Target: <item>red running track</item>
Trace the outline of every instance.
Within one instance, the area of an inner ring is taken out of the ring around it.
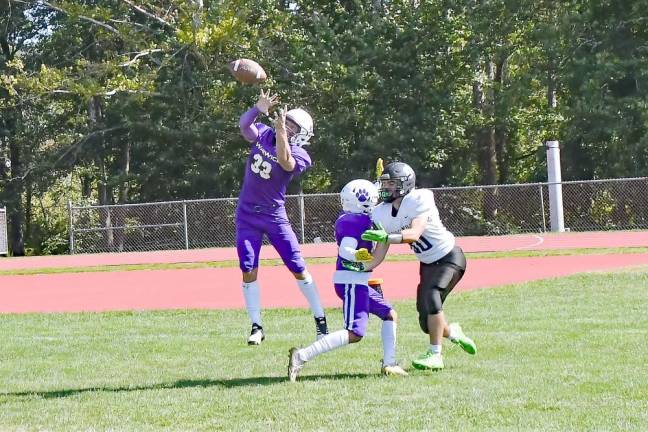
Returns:
[[[54,274],[19,276],[0,276],[0,312],[10,313],[177,309],[224,309],[244,307],[240,284],[241,277],[238,268],[204,268],[198,269]],[[573,274],[578,272],[612,270],[627,266],[648,265],[648,253],[631,254],[533,257],[498,259],[469,259],[467,274],[455,290],[461,291]],[[291,274],[282,266],[262,266],[259,272],[263,307],[308,307],[306,302],[299,291]],[[374,276],[382,277],[387,298],[393,300],[414,298],[418,279],[418,263],[414,261],[385,262],[374,272]],[[308,266],[318,284],[324,305],[328,307],[341,306],[335,294],[330,283],[334,267],[331,263]]]
[[[479,252],[584,248],[648,247],[648,231],[611,231],[609,232],[589,232],[526,234],[501,236],[459,237],[456,242],[467,252]],[[237,260],[235,248],[212,248],[204,249],[119,253],[89,254],[56,256],[0,258],[0,270],[98,266],[115,265],[196,262]],[[338,249],[334,243],[302,245],[303,257],[335,257]],[[279,258],[273,247],[264,246],[260,255],[262,259]],[[410,253],[408,245],[395,245],[390,248],[390,253]]]

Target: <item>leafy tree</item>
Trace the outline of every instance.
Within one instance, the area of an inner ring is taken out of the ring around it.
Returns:
[[[212,197],[237,196],[248,146],[238,133],[238,118],[257,98],[258,87],[240,85],[227,73],[226,63],[240,57],[253,58],[263,65],[270,77],[263,86],[279,93],[285,105],[306,107],[315,118],[314,166],[291,191],[319,192],[336,191],[351,178],[371,177],[376,158],[405,160],[415,168],[422,186],[511,183],[545,179],[543,141],[554,138],[562,142],[565,179],[644,175],[648,164],[645,53],[647,38],[644,15],[648,0],[614,3],[482,0],[298,1],[255,0],[205,1],[70,0],[27,2],[20,0],[0,0],[0,163],[0,181],[0,199],[9,207],[12,251],[17,255],[24,253],[25,243],[38,251],[61,252],[64,246],[65,211],[45,211],[65,199],[104,204]],[[124,214],[105,211],[102,218],[106,239],[117,251],[123,247]],[[497,216],[496,196],[484,197],[485,216]]]
[[[574,7],[570,12],[567,23],[572,31],[571,43],[568,48],[571,54],[566,63],[566,85],[571,93],[565,103],[564,115],[566,119],[562,132],[563,137],[565,170],[568,178],[602,178],[645,175],[648,165],[648,141],[646,125],[647,76],[645,66],[648,35],[645,20],[646,0],[637,0],[627,3],[609,2],[603,3],[575,2]]]

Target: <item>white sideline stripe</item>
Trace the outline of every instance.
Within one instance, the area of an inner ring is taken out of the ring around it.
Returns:
[[[533,234],[531,236],[536,238],[536,242],[532,244],[511,249],[514,250],[519,250],[531,248],[535,247],[543,243],[544,242],[544,238],[542,236]]]

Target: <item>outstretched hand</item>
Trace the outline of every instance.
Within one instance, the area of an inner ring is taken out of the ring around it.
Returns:
[[[373,229],[364,231],[361,237],[363,240],[374,241],[383,243],[387,243],[388,239],[388,234],[380,223],[374,225]]]
[[[265,93],[263,89],[261,89],[259,97],[255,105],[258,110],[263,113],[267,115],[269,114],[269,110],[275,105],[279,102],[279,96],[276,94],[271,94],[269,90]]]
[[[365,230],[361,237],[363,240],[380,242],[381,243],[387,243],[388,239],[388,235],[386,231],[382,230]]]
[[[272,121],[274,127],[276,132],[285,131],[286,127],[286,114],[288,110],[286,105],[282,108],[278,109],[273,118]]]

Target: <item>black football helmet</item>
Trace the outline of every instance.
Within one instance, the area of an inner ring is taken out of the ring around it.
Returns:
[[[416,176],[414,171],[408,164],[401,162],[392,162],[385,167],[383,173],[379,178],[380,186],[379,194],[382,201],[389,203],[400,197],[405,196],[415,188],[415,184]],[[385,187],[386,181],[396,181],[396,187],[393,191]]]

